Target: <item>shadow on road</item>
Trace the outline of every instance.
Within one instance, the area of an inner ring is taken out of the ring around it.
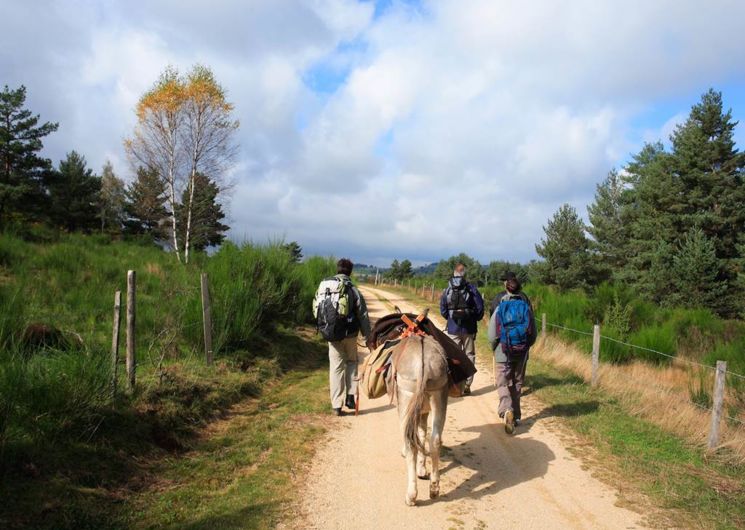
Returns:
[[[499,425],[489,424],[462,430],[462,431],[479,433],[479,437],[444,449],[442,458],[444,466],[440,471],[444,477],[449,471],[462,466],[476,472],[465,479],[452,490],[444,494],[438,500],[422,499],[418,504],[427,505],[436,502],[451,502],[466,498],[478,500],[486,495],[490,495],[528,481],[544,476],[547,472],[549,463],[555,459],[555,455],[547,445],[537,440],[514,438],[507,441],[507,445],[496,443],[496,437],[505,434],[499,432]]]

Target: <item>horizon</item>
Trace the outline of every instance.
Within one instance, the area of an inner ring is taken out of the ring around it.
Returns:
[[[50,0],[42,2],[3,2],[6,29],[0,36],[2,85],[28,87],[27,107],[43,121],[60,122],[59,130],[46,138],[43,154],[56,164],[72,149],[82,154],[96,173],[110,159],[118,176],[132,179],[121,141],[133,132],[135,103],[169,63],[186,72],[195,62],[209,66],[226,89],[240,123],[238,157],[228,176],[236,185],[225,199],[232,241],[296,240],[307,254],[344,256],[374,266],[389,266],[393,259],[409,259],[416,268],[465,251],[483,264],[499,259],[524,263],[532,259],[544,225],[562,203],[572,204],[584,219],[598,182],[613,168],[620,169],[645,142],[666,139],[708,88],[720,91],[735,120],[745,118],[745,36],[739,29],[745,5],[717,1],[696,12],[680,2],[636,3],[606,7],[583,1],[568,5],[443,1],[254,1],[248,9],[239,1],[222,2],[219,9],[194,3],[150,2],[69,4]],[[23,38],[32,19],[37,30],[33,42]],[[734,136],[740,145],[745,141],[741,125]]]

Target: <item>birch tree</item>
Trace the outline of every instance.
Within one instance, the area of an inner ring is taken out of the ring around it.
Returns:
[[[210,179],[198,178],[198,174],[209,175],[214,179],[222,175],[237,151],[232,137],[240,124],[230,116],[234,106],[227,102],[224,89],[217,83],[211,70],[203,65],[196,65],[189,74],[184,83],[182,143],[188,157],[189,173],[184,203],[186,215],[184,237],[184,261],[188,263],[193,240],[195,216],[193,212],[203,206],[195,203],[195,197],[206,196],[195,188],[208,184]]]
[[[171,244],[178,260],[181,261],[176,212],[178,200],[179,176],[186,162],[182,142],[185,113],[185,85],[176,68],[168,67],[162,74],[151,90],[145,93],[139,101],[136,108],[137,120],[133,136],[125,141],[125,147],[133,167],[143,166],[158,173],[164,180],[167,190],[167,204],[171,220]]]

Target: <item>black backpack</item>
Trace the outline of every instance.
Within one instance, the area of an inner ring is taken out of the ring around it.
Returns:
[[[474,310],[472,296],[464,277],[453,277],[450,281],[446,293],[446,300],[449,316],[449,318],[457,322],[466,319],[472,318]]]

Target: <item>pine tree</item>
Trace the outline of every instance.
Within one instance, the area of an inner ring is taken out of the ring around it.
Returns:
[[[168,235],[166,224],[169,214],[164,205],[166,200],[166,186],[156,170],[138,167],[136,179],[127,188],[126,193],[127,197],[125,231],[130,234],[147,234],[155,240],[166,239]]]
[[[597,274],[592,265],[589,250],[589,242],[585,234],[585,227],[574,207],[564,203],[544,228],[545,236],[536,247],[536,251],[545,261],[537,267],[542,282],[556,285],[563,290],[579,287],[585,287],[595,284],[597,280]]]
[[[126,218],[126,193],[124,181],[118,178],[114,173],[112,164],[108,161],[104,165],[101,178],[101,190],[99,198],[99,215],[101,232],[108,231],[114,233],[120,233]]]
[[[391,278],[396,280],[400,280],[400,264],[398,260],[394,259],[391,264],[389,269],[388,274]]]
[[[400,273],[400,279],[407,279],[413,277],[412,265],[411,261],[405,258],[400,264],[399,275]]]
[[[42,138],[57,130],[59,124],[47,122],[39,125],[39,115],[34,115],[28,110],[23,108],[26,97],[26,88],[22,86],[15,90],[10,90],[6,84],[0,95],[0,229],[11,221],[38,220],[41,216],[41,208],[45,201],[44,184],[45,175],[52,169],[51,161],[41,157],[39,153],[43,147]]]
[[[284,247],[287,251],[291,258],[292,262],[297,263],[301,262],[303,257],[302,248],[296,241],[292,241],[292,242],[285,244]]]
[[[730,287],[720,298],[720,313],[730,315],[735,313],[743,292],[737,281],[738,261],[738,239],[745,228],[745,156],[736,149],[733,136],[737,122],[733,121],[730,111],[724,112],[721,94],[710,89],[693,108],[686,122],[678,127],[671,137],[673,152],[665,152],[661,144],[647,145],[627,168],[629,180],[633,187],[623,211],[627,213],[626,222],[629,227],[629,239],[626,254],[630,257],[621,277],[630,282],[643,295],[655,300],[667,299],[665,287],[661,287],[659,277],[651,272],[662,274],[662,267],[672,267],[672,261],[660,259],[660,253],[681,247],[692,230],[699,228],[713,245],[720,269],[716,280]],[[668,271],[663,277],[674,277],[673,271]],[[674,292],[681,287],[670,286]]]
[[[627,192],[623,178],[613,169],[603,182],[596,186],[595,201],[587,207],[590,224],[586,231],[593,237],[590,241],[590,249],[594,253],[598,267],[604,277],[610,277],[614,271],[621,270],[626,264],[628,257],[626,248],[628,240],[628,228],[626,221],[624,202]]]
[[[687,233],[672,260],[671,276],[673,291],[667,294],[664,301],[672,305],[683,305],[695,307],[703,307],[722,312],[722,304],[726,302],[724,296],[727,291],[727,282],[720,279],[720,264],[716,254],[716,243],[707,237],[701,229],[695,228]]]
[[[217,201],[219,190],[218,186],[205,175],[197,174],[193,181],[195,187],[192,195],[189,188],[185,189],[182,198],[182,203],[177,206],[176,213],[180,240],[185,240],[187,210],[186,205],[190,200],[192,207],[190,233],[191,248],[196,251],[202,251],[211,246],[216,246],[222,243],[225,238],[224,234],[230,227],[221,223],[225,216],[221,206]]]
[[[53,175],[49,183],[50,212],[52,221],[56,226],[71,231],[89,231],[97,227],[99,220],[99,214],[98,207],[101,188],[101,178],[93,174],[92,170],[86,167],[86,159],[75,151],[71,151],[64,160],[60,161],[58,169]]]
[[[678,229],[673,214],[676,198],[680,192],[679,181],[675,177],[671,168],[672,163],[671,156],[665,152],[662,144],[658,142],[653,144],[646,144],[627,167],[627,180],[633,187],[626,197],[622,215],[628,226],[628,239],[625,244],[628,261],[616,277],[634,286],[643,296],[654,300],[660,284],[659,279],[649,274],[653,267],[658,268],[664,264],[658,262],[661,250],[675,244],[678,239]]]

